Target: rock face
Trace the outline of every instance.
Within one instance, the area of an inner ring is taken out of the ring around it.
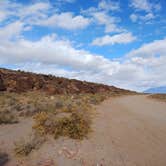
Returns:
[[[36,74],[28,72],[18,71],[9,70],[5,69],[0,69],[0,91],[4,91],[5,90],[11,92],[18,92],[16,93],[31,91],[42,91],[46,92],[50,94],[70,94],[89,93],[93,93],[106,92],[110,91],[117,92],[126,91],[112,86],[109,86],[101,84],[91,83],[84,81],[80,81],[73,79],[69,79],[58,77],[57,77],[50,75]]]

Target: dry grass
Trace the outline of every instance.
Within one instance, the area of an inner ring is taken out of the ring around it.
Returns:
[[[151,94],[153,95],[149,95],[150,98],[159,100],[160,101],[166,102],[166,94]]]

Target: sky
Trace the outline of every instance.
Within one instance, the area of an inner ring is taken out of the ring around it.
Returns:
[[[166,86],[166,0],[85,0],[12,0],[0,0],[0,67],[5,68],[28,71],[72,78],[111,85],[131,90],[142,91],[148,88],[162,86]]]

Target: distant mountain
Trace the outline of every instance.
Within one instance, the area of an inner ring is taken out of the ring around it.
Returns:
[[[143,92],[147,93],[156,93],[154,94],[159,93],[166,94],[166,86],[161,86],[163,87],[156,87],[148,89]]]

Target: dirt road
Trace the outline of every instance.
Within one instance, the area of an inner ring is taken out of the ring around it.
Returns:
[[[154,100],[150,100],[145,96],[138,95],[140,96],[128,96],[112,99],[110,99],[105,102],[98,108],[99,114],[96,120],[95,127],[95,135],[92,139],[92,143],[86,146],[87,150],[84,151],[90,152],[86,155],[93,160],[103,160],[103,164],[107,165],[116,166],[166,166],[166,156],[165,158],[166,150],[166,103],[162,103]]]
[[[137,95],[135,96],[126,96],[114,98],[111,98],[101,104],[96,110],[97,114],[93,124],[93,131],[89,137],[89,138],[80,142],[63,138],[56,140],[50,140],[41,147],[40,150],[32,152],[26,160],[32,165],[37,165],[36,163],[44,162],[46,160],[48,161],[54,159],[57,166],[166,166],[166,103],[150,99],[143,95]]]

